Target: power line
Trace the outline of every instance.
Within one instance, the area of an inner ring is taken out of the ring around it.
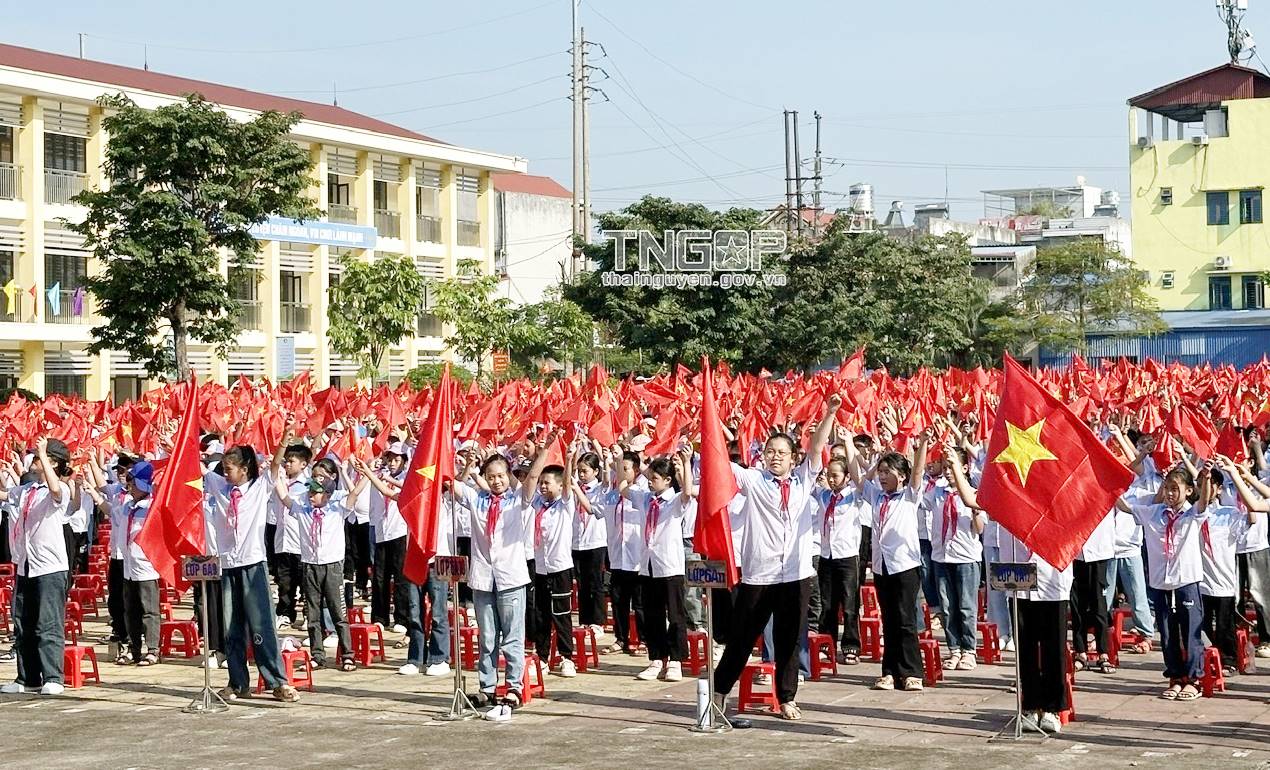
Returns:
[[[520,85],[507,90],[468,99],[445,103],[441,103],[379,113],[375,113],[375,117],[386,117],[466,104],[482,101],[519,92],[531,87],[559,79],[560,75],[552,75],[546,78],[529,83]]]
[[[553,51],[544,54],[489,68],[442,74],[420,79],[390,83],[363,86],[351,88],[340,87],[339,92],[343,94],[363,92],[374,90],[412,86],[451,78],[492,73],[560,55],[562,51]],[[326,94],[330,92],[329,88],[321,89],[289,90],[269,90],[269,93],[277,95],[317,94]]]
[[[621,186],[601,188],[595,188],[595,192],[604,192],[656,187],[671,186],[708,181],[715,181],[719,179],[733,178],[763,174],[780,168],[780,165],[770,165],[716,175],[645,183]],[[725,191],[735,195],[737,199],[744,199],[741,195],[733,190],[725,188]]]
[[[522,112],[560,101],[567,100],[568,97],[554,97],[546,100],[522,107],[481,116],[422,127],[420,130],[428,130],[447,127],[466,123],[475,122]]]
[[[729,141],[770,135],[775,132],[775,128],[762,131],[724,137],[723,135],[752,124],[745,124],[726,131],[691,139],[696,143],[711,141]],[[591,158],[604,157],[615,157],[645,153],[665,149],[661,144],[644,147],[603,153],[592,153]],[[570,156],[535,156],[535,162],[567,160]],[[766,117],[754,122],[766,122],[771,119]]]
[[[851,165],[873,167],[919,168],[947,168],[978,170],[1015,171],[1047,171],[1056,170],[1060,171],[1103,170],[1123,172],[1128,170],[1123,166],[1072,165],[1018,165],[909,161],[897,161],[851,158],[828,158],[824,161],[833,165]]]

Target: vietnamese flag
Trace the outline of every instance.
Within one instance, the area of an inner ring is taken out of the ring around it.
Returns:
[[[419,443],[414,454],[398,500],[399,510],[408,527],[404,573],[407,579],[421,585],[427,581],[429,560],[436,554],[439,518],[442,514],[444,485],[454,477],[454,423],[452,399],[452,390],[449,386],[449,368],[447,364],[426,422],[421,429]]]
[[[181,577],[180,556],[204,555],[206,551],[203,509],[204,499],[199,440],[198,389],[192,381],[186,384],[188,394],[177,432],[173,441],[173,452],[164,464],[160,473],[156,462],[156,475],[149,510],[136,541],[161,577],[169,584],[183,591],[187,584]]]
[[[1011,357],[1005,356],[1005,376],[995,426],[991,436],[978,501],[992,518],[1056,569],[1066,569],[1090,535],[1134,479],[1133,472],[1117,460],[1072,411],[1051,394]]]
[[[698,496],[698,508],[693,541],[696,549],[704,558],[725,561],[729,587],[739,581],[733,546],[728,506],[738,491],[714,396],[713,377],[707,358],[702,358],[702,392],[700,466],[700,480]]]

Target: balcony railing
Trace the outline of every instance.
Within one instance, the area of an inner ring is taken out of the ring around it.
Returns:
[[[375,209],[375,225],[379,237],[400,238],[401,222],[401,216],[399,212],[385,209]]]
[[[59,303],[56,314],[50,304],[45,304],[45,322],[52,323],[74,325],[88,325],[94,323],[94,319],[89,316],[89,300],[86,291],[82,293],[77,307],[75,298],[76,290],[61,289],[58,293]],[[44,299],[47,303],[47,293]]]
[[[259,330],[262,324],[261,317],[261,303],[257,300],[238,300],[238,306],[235,312],[235,322],[241,330]]]
[[[332,222],[348,224],[357,224],[357,218],[358,212],[356,207],[344,204],[328,203],[328,220]]]
[[[426,215],[418,215],[416,222],[417,228],[416,238],[417,242],[442,243],[442,230],[440,218]]]
[[[51,169],[44,170],[45,178],[45,202],[51,204],[69,204],[74,196],[85,189],[88,177],[86,173]]]
[[[457,220],[458,230],[457,241],[459,246],[480,246],[480,223],[475,221]]]
[[[311,331],[310,319],[311,315],[311,303],[291,302],[280,302],[280,321],[281,331],[288,333],[301,333]]]
[[[20,167],[12,163],[0,162],[0,200],[17,200],[20,196]]]

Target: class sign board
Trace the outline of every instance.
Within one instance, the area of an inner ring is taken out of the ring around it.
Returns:
[[[217,580],[221,578],[221,572],[218,557],[214,556],[183,556],[181,562],[182,576],[186,582],[199,582]]]
[[[466,579],[468,566],[468,558],[463,556],[435,556],[433,564],[433,568],[438,579],[451,582],[458,582]]]
[[[1035,563],[1027,562],[1023,563],[991,563],[988,579],[989,585],[992,589],[1002,591],[1030,591],[1036,587],[1038,578],[1037,573],[1037,567]]]
[[[686,564],[685,581],[688,586],[704,588],[728,588],[727,579],[727,568],[725,562],[721,560],[689,560]]]

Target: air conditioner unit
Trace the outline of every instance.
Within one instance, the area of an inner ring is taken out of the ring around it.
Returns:
[[[1214,263],[1214,268],[1218,270],[1227,270],[1231,268],[1232,264],[1232,258],[1227,255],[1216,256]]]
[[[1154,142],[1153,138],[1149,136],[1142,136],[1137,138],[1137,147],[1140,149],[1147,149],[1153,146]]]
[[[1161,278],[1161,287],[1165,289],[1171,289],[1174,287],[1175,277],[1174,271],[1163,271]]]
[[[1209,142],[1209,136],[1206,134],[1199,134],[1191,138],[1192,145],[1197,146],[1206,146]]]

